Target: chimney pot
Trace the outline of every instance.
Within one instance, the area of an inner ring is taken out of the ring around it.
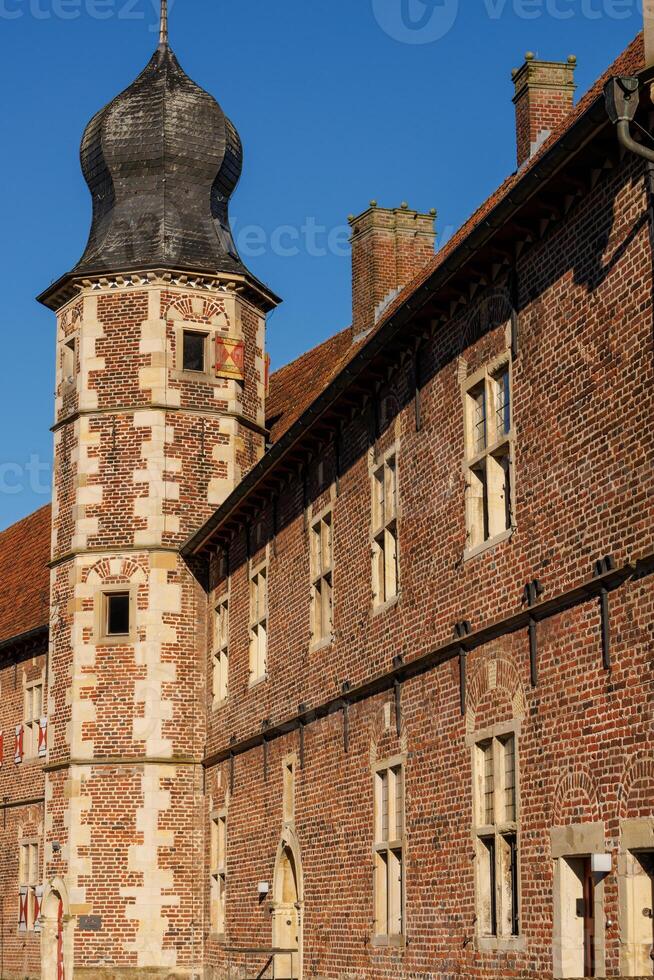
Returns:
[[[524,66],[513,70],[512,75],[515,87],[514,101],[516,114],[517,160],[519,168],[531,158],[554,130],[563,122],[573,107],[576,87],[574,77],[577,61],[576,56],[570,55],[565,62],[553,62],[537,59],[532,52],[526,52]]]

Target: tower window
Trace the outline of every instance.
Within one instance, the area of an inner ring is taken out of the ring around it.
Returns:
[[[195,331],[183,331],[183,371],[205,372],[205,361],[206,335]]]
[[[130,597],[128,592],[116,592],[105,595],[106,627],[105,632],[108,637],[129,635],[130,629]]]

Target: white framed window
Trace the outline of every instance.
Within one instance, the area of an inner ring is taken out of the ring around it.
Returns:
[[[472,552],[510,533],[514,525],[513,482],[512,370],[509,352],[506,353],[466,381],[464,392],[465,424],[465,454],[464,471],[466,490],[467,551]]]
[[[312,522],[310,532],[311,598],[311,645],[318,645],[332,638],[333,626],[333,513],[329,511]]]
[[[372,560],[373,600],[375,606],[381,606],[398,596],[399,582],[398,528],[397,522],[398,500],[397,456],[394,449],[374,469],[372,475]]]
[[[268,601],[268,571],[267,562],[250,571],[250,636],[249,655],[250,685],[267,677]]]
[[[214,705],[226,700],[228,693],[229,640],[229,602],[226,596],[218,604],[215,610],[214,629],[213,678],[213,695]]]
[[[211,816],[211,849],[210,896],[211,932],[222,936],[225,932],[226,890],[226,827],[227,817],[225,811]]]
[[[520,933],[519,910],[518,798],[517,767],[517,742],[514,730],[490,736],[478,740],[473,747],[474,810],[473,827],[476,855],[477,930],[480,938],[499,940],[517,938]]]
[[[405,832],[404,769],[403,763],[399,761],[380,764],[374,772],[374,807],[375,837],[373,848],[374,872],[374,937],[377,944],[399,942],[404,935]]]
[[[40,875],[39,860],[39,847],[37,842],[32,841],[19,844],[19,929],[22,931],[34,929],[39,917],[40,895],[41,890],[39,886]]]
[[[24,688],[23,751],[27,758],[36,757],[39,753],[40,732],[43,715],[43,681],[29,682]]]

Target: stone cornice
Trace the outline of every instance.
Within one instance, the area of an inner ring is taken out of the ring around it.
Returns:
[[[50,309],[57,312],[85,291],[120,290],[151,288],[171,288],[205,290],[210,293],[235,292],[259,311],[268,312],[278,305],[282,300],[251,276],[221,273],[211,274],[180,270],[168,270],[159,268],[118,270],[90,275],[65,275],[38,296],[37,300]]]

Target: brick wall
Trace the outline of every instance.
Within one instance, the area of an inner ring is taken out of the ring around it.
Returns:
[[[40,935],[32,930],[19,931],[19,848],[22,841],[39,841],[42,869],[44,821],[44,759],[25,753],[21,762],[17,764],[14,758],[15,728],[24,721],[24,684],[44,678],[46,665],[45,651],[42,644],[33,651],[25,652],[16,651],[13,657],[5,654],[0,665],[0,730],[3,734],[3,751],[0,771],[0,975],[7,980],[40,976]],[[45,700],[44,715],[48,714]]]
[[[540,578],[546,603],[591,579],[593,561],[611,553],[619,569],[652,553],[652,265],[642,173],[632,160],[605,172],[580,205],[519,257],[520,344],[513,366],[516,528],[507,540],[471,559],[465,558],[462,381],[509,346],[509,323],[492,319],[509,286],[501,277],[434,332],[423,359],[422,431],[415,432],[411,365],[399,366],[381,395],[382,432],[371,447],[369,421],[358,406],[342,438],[344,453],[339,496],[333,501],[335,634],[332,645],[312,652],[309,633],[309,558],[300,479],[288,481],[280,497],[279,532],[269,554],[268,681],[249,690],[246,532],[230,545],[230,698],[214,712],[208,699],[208,758],[259,734],[264,719],[275,725],[296,718],[300,702],[311,709],[338,699],[345,680],[355,689],[391,670],[396,654],[411,662],[451,640],[454,623],[467,618],[476,631],[519,611],[525,582]],[[620,904],[615,874],[624,820],[650,816],[654,779],[652,740],[652,580],[629,577],[610,596],[613,667],[603,670],[598,598],[588,594],[539,625],[539,686],[531,688],[527,629],[483,643],[468,656],[467,715],[460,717],[458,659],[449,656],[402,686],[402,734],[395,733],[393,693],[370,695],[349,709],[349,750],[345,752],[343,711],[305,726],[305,769],[298,771],[294,831],[303,869],[304,969],[306,977],[416,978],[553,976],[554,872],[549,831],[554,827],[601,821],[614,869],[604,885],[606,976],[620,976]],[[266,779],[261,745],[234,757],[232,792],[229,761],[207,771],[207,810],[228,805],[226,940],[208,939],[207,960],[219,978],[246,960],[226,948],[271,946],[271,895],[260,901],[256,883],[272,881],[282,834],[282,758],[300,750],[297,730],[269,741]],[[508,948],[488,949],[476,938],[471,783],[471,737],[508,719],[519,721],[521,939]],[[372,760],[406,755],[406,947],[379,949],[372,944]],[[400,570],[400,599],[379,614],[372,610],[370,559],[370,460],[394,442],[398,446]],[[309,485],[310,503],[320,508],[333,478],[333,459],[325,448],[321,485],[316,458]],[[225,582],[215,581],[211,602],[223,592]],[[260,519],[270,529],[269,510]]]

